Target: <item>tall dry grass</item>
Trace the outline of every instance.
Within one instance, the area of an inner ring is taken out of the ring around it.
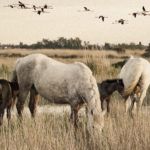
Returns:
[[[125,111],[123,99],[115,92],[112,97],[110,105],[111,109],[110,115],[105,117],[105,126],[102,133],[100,137],[94,136],[89,138],[89,137],[86,131],[86,118],[82,115],[79,120],[79,127],[76,132],[69,120],[69,114],[62,115],[55,114],[37,114],[35,120],[32,120],[31,117],[24,114],[24,119],[22,124],[16,118],[12,117],[11,123],[8,125],[6,119],[2,127],[0,127],[0,149],[9,150],[89,150],[142,150],[146,150],[150,149],[150,110],[145,108],[149,108],[146,105],[137,117],[136,114],[133,119],[129,118]],[[87,64],[91,69],[99,82],[105,79],[110,78],[115,78],[119,71],[111,66],[112,60],[107,57],[108,55],[102,54],[97,51],[94,55],[90,53],[86,54],[84,52],[84,57],[80,60]],[[0,73],[1,78],[9,78],[9,74],[13,68],[6,64],[4,64],[8,67],[1,66]],[[64,59],[63,61],[68,62],[68,59]],[[70,59],[69,62],[73,60]]]
[[[38,115],[33,121],[29,116],[25,116],[22,125],[20,122],[13,118],[9,127],[5,121],[4,125],[0,129],[0,149],[15,150],[44,150],[87,150],[87,149],[94,150],[117,150],[115,149],[122,150],[126,149],[139,150],[143,149],[148,150],[150,147],[149,145],[150,141],[150,124],[149,113],[141,113],[133,119],[130,118],[124,113],[123,104],[115,99],[111,106],[111,112],[110,116],[106,117],[104,130],[99,138],[96,136],[89,138],[86,131],[85,120],[84,116],[80,117],[79,127],[76,131],[71,124],[68,119],[68,115],[61,116],[48,114],[49,115],[43,114]]]

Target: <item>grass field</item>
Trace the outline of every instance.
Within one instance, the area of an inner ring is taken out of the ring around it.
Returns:
[[[6,118],[3,125],[0,129],[0,149],[15,150],[88,150],[86,149],[93,150],[142,150],[142,149],[146,150],[150,149],[150,112],[147,106],[143,106],[143,111],[139,113],[139,116],[135,116],[134,119],[129,118],[125,113],[123,100],[117,93],[113,93],[112,100],[110,105],[111,109],[111,112],[109,116],[105,118],[105,126],[103,131],[100,137],[92,136],[89,141],[87,137],[85,123],[86,121],[85,116],[82,112],[80,113],[79,128],[76,132],[73,127],[69,121],[69,112],[60,113],[37,113],[35,120],[32,120],[28,113],[24,113],[24,119],[22,124],[16,119],[16,115],[14,114],[11,121],[10,125],[8,126]],[[79,61],[86,63],[92,70],[98,82],[108,78],[116,78],[120,68],[115,68],[111,65],[116,62],[121,61],[127,58],[131,55],[137,56],[141,56],[145,51],[136,50],[134,51],[128,50],[124,53],[118,53],[111,51],[92,51],[84,50],[86,51],[62,50],[0,50],[0,74],[1,78],[10,79],[11,73],[15,64],[16,59],[23,56],[33,53],[43,53],[58,60],[68,63],[70,62]],[[49,109],[55,109],[56,105],[49,105]],[[45,104],[45,100],[41,99],[40,104]],[[149,98],[149,92],[148,92],[146,100],[150,99]],[[58,105],[56,109],[59,109]]]

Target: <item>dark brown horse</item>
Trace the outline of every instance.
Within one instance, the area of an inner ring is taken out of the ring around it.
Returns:
[[[7,109],[7,113],[8,123],[11,117],[11,109],[15,103],[15,100],[18,95],[19,91],[19,87],[17,83],[15,82],[10,82],[4,79],[0,79],[0,125],[2,125],[4,113],[4,110]]]
[[[101,83],[98,83],[99,93],[100,91],[101,106],[102,110],[104,110],[104,101],[106,101],[107,105],[107,111],[109,114],[110,110],[109,104],[110,102],[110,98],[114,91],[118,91],[122,96],[123,90],[124,92],[124,87],[123,80],[121,79],[114,79],[110,80],[106,80]]]

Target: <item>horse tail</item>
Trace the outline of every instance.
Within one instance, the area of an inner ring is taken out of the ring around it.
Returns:
[[[13,110],[16,103],[16,98],[13,98],[12,101],[11,107]]]
[[[9,90],[8,88],[9,94],[9,99],[11,99],[11,109],[13,109],[16,102],[13,98],[13,90],[10,83],[9,81],[8,86]]]
[[[16,70],[13,70],[11,80],[11,82],[17,82],[18,83],[17,73]]]
[[[11,96],[12,100],[11,107],[13,108],[16,103],[16,98],[18,97],[19,93],[19,86],[17,82],[9,82],[9,85],[11,89]]]
[[[124,87],[125,87],[124,92],[124,96],[128,96],[132,93],[136,86],[138,84],[142,77],[143,67],[143,63],[142,59],[136,58],[131,57],[126,63],[121,70],[120,75],[119,73],[119,78],[123,79]]]
[[[136,77],[125,90],[125,95],[130,95],[133,91],[137,85],[141,78],[141,75],[137,75]]]
[[[16,67],[20,61],[22,59],[20,58],[16,60],[15,68],[13,70],[11,78],[11,82],[14,82],[18,83],[17,73],[16,68]]]

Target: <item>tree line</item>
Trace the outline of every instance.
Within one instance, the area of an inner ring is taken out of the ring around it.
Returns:
[[[147,47],[140,42],[137,44],[133,43],[127,44],[124,43],[118,44],[105,43],[104,45],[94,44],[92,44],[88,41],[83,41],[79,38],[78,37],[74,38],[67,38],[61,37],[56,40],[42,39],[42,40],[32,44],[25,44],[22,42],[21,42],[18,44],[0,44],[0,48],[2,49],[11,48],[30,49],[76,49],[76,50],[80,49],[99,50],[103,49],[105,50],[109,50],[124,51],[126,49],[133,49],[131,50],[138,49],[146,49]]]

